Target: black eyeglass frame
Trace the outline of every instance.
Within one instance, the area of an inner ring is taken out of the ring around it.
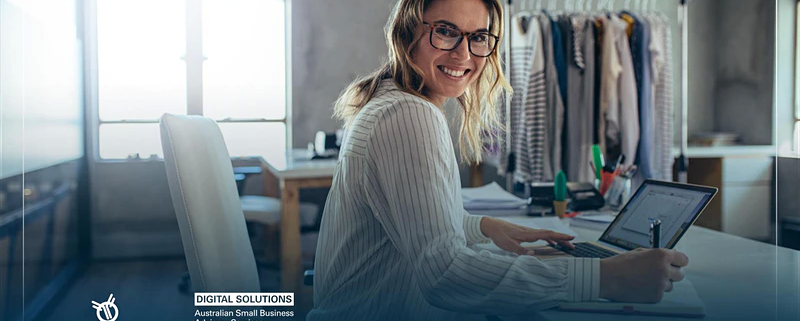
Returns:
[[[429,42],[431,46],[437,49],[445,51],[453,51],[458,47],[465,37],[472,35],[479,34],[485,34],[489,36],[494,37],[495,41],[493,46],[487,55],[484,56],[475,54],[472,50],[470,41],[467,41],[468,51],[473,55],[477,57],[485,58],[491,56],[493,52],[497,49],[497,45],[500,41],[500,37],[491,33],[486,31],[472,32],[465,32],[458,29],[445,24],[432,24],[425,22],[422,23],[429,28]],[[435,46],[433,42],[433,38],[434,30],[437,26],[446,26],[460,32],[461,35],[456,42],[452,49],[445,49]]]

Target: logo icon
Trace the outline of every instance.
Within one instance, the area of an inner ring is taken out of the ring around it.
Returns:
[[[96,315],[99,321],[115,321],[118,316],[118,309],[114,302],[116,302],[112,292],[106,302],[100,303],[92,301],[92,307],[96,309]]]

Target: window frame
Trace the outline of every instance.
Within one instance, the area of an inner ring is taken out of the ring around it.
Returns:
[[[130,119],[116,120],[100,120],[98,62],[97,19],[97,0],[86,0],[84,26],[84,76],[85,90],[87,135],[86,142],[92,151],[92,158],[94,162],[124,162],[153,160],[147,155],[140,155],[140,160],[134,160],[126,158],[101,158],[100,153],[100,126],[107,124],[157,124],[159,120]],[[186,0],[186,50],[183,57],[186,67],[186,115],[203,115],[203,63],[206,59],[203,55],[202,32],[202,0]],[[291,0],[279,0],[284,2],[285,66],[285,113],[283,118],[277,119],[255,118],[243,118],[214,120],[218,123],[284,123],[286,149],[292,149],[292,79],[291,72],[292,68],[291,19]],[[157,161],[163,161],[163,157],[159,157]]]

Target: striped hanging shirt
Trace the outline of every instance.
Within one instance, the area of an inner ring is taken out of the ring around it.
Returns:
[[[468,214],[463,209],[458,166],[446,120],[440,109],[424,99],[401,91],[391,79],[383,81],[371,101],[359,111],[347,129],[330,193],[326,202],[316,254],[314,288],[314,307],[307,320],[455,320],[460,313],[481,314],[509,314],[553,307],[562,301],[596,300],[599,295],[599,259],[565,258],[543,260],[530,256],[503,256],[484,251],[477,252],[473,244],[491,241],[479,230],[482,217]]]

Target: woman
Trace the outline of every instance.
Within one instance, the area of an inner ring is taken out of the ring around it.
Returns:
[[[332,188],[325,206],[315,265],[314,295],[315,307],[308,315],[309,320],[349,319],[450,320],[457,318],[457,313],[502,314],[552,307],[563,301],[595,300],[600,297],[632,301],[657,301],[673,282],[683,278],[679,266],[687,265],[685,254],[667,250],[637,251],[607,259],[562,258],[544,261],[532,256],[520,243],[539,240],[570,246],[571,236],[544,230],[534,230],[491,218],[466,214],[462,205],[458,167],[442,106],[448,98],[456,98],[461,108],[460,150],[463,158],[469,161],[481,161],[481,132],[491,132],[497,125],[497,99],[503,90],[510,89],[502,74],[496,48],[502,31],[502,12],[499,0],[399,0],[389,20],[386,32],[390,60],[372,75],[357,81],[347,88],[335,105],[335,114],[345,121],[346,134]],[[502,256],[471,250],[470,244],[489,242],[521,256]]]

